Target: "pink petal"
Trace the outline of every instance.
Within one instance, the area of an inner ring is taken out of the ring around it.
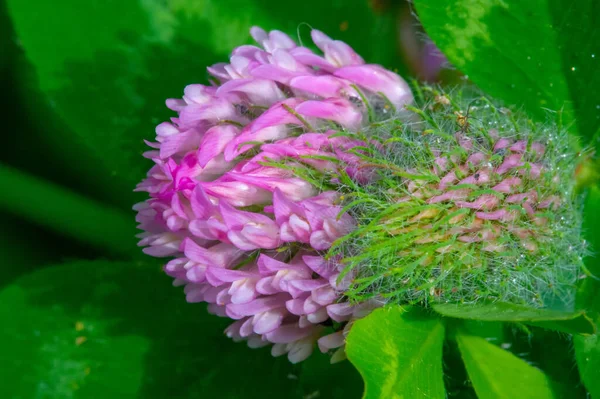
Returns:
[[[239,334],[243,337],[247,337],[254,333],[253,330],[253,317],[249,317],[247,318],[242,319],[239,321],[244,321],[242,325],[240,326],[239,330]]]
[[[318,324],[323,322],[327,320],[330,317],[328,317],[326,308],[321,308],[317,310],[318,311],[306,315],[308,321],[313,324]]]
[[[356,92],[348,83],[341,79],[331,75],[323,75],[321,76],[298,76],[290,80],[289,85],[290,87],[314,94],[324,98],[346,96],[358,96]]]
[[[218,125],[207,130],[202,139],[198,153],[198,162],[200,166],[205,167],[211,159],[222,153],[228,143],[237,136],[240,131],[238,127],[228,124],[223,125]]]
[[[335,271],[335,265],[331,262],[327,261],[321,256],[311,256],[305,255],[302,259],[310,269],[322,277],[329,278]]]
[[[503,193],[510,193],[513,191],[514,187],[519,186],[521,183],[521,179],[517,177],[510,177],[503,180],[498,184],[492,188],[494,190]]]
[[[259,298],[248,303],[240,304],[228,304],[226,308],[228,316],[234,319],[238,319],[244,316],[252,316],[256,314],[281,307],[285,307],[285,302],[289,299],[289,295],[285,293]]]
[[[360,65],[356,66],[345,66],[336,70],[333,75],[346,79],[375,93],[382,92],[391,102],[397,106],[401,106],[412,102],[413,98],[410,88],[405,81],[396,74],[377,65]]]
[[[288,220],[291,214],[298,214],[303,215],[304,213],[302,207],[286,197],[279,188],[275,188],[273,192],[273,207],[276,221],[280,224]]]
[[[348,320],[352,314],[354,309],[349,303],[346,302],[342,303],[332,304],[327,306],[327,311],[330,318],[338,322],[342,322]]]
[[[336,292],[332,287],[328,285],[328,286],[318,288],[312,291],[311,296],[312,300],[319,304],[319,305],[326,306],[332,303],[338,298],[338,294]]]
[[[280,309],[276,309],[268,311],[255,315],[253,319],[253,329],[256,334],[265,334],[275,330],[280,326],[286,313],[285,308]]]
[[[264,295],[272,295],[278,292],[282,292],[282,290],[277,287],[276,288],[273,284],[274,276],[269,276],[263,278],[257,282],[256,287],[256,291]]]
[[[262,106],[271,106],[273,103],[284,100],[286,97],[283,93],[272,80],[252,78],[245,79],[236,79],[225,83],[218,88],[217,95],[220,95],[231,92],[236,92],[245,94],[251,104]]]
[[[296,364],[302,361],[307,359],[313,352],[313,342],[304,342],[300,341],[295,343],[290,349],[288,353],[288,359],[292,364]]]
[[[325,353],[332,349],[334,349],[344,345],[345,339],[342,331],[339,331],[322,337],[317,341],[318,345],[321,352]]]
[[[523,166],[522,157],[524,157],[520,154],[512,154],[504,159],[504,162],[496,169],[496,173],[501,174],[503,174],[509,170],[514,168],[516,167]]]
[[[197,262],[209,265],[213,265],[224,268],[237,259],[242,255],[241,251],[230,244],[222,243],[217,244],[209,248],[204,248],[195,243],[191,238],[185,238],[182,244],[183,251],[188,258]]]
[[[304,303],[306,299],[306,295],[305,297],[301,297],[288,300],[286,303],[286,307],[289,312],[295,315],[299,316],[305,314],[304,309]]]
[[[333,98],[320,101],[306,101],[297,106],[295,111],[304,116],[312,117],[335,121],[344,127],[350,129],[355,129],[360,126],[362,118],[362,113],[355,108],[350,101],[340,98]]]
[[[267,340],[273,343],[289,343],[297,341],[310,335],[314,332],[314,328],[307,328],[301,329],[295,324],[286,324],[269,333],[265,334]]]

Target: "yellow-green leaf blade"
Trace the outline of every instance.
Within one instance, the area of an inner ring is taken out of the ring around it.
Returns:
[[[361,373],[365,382],[365,399],[381,399],[425,397],[434,399],[445,398],[442,367],[442,346],[444,338],[444,327],[439,318],[414,310],[408,311],[399,307],[390,307],[376,310],[367,317],[358,321],[353,325],[347,340],[347,354],[349,359]]]
[[[538,369],[528,364],[511,353],[490,343],[483,338],[460,332],[455,336],[470,379],[479,399],[550,399],[555,397],[551,389],[549,379]]]

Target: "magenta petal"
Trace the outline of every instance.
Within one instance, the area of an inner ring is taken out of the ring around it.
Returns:
[[[263,340],[263,336],[262,336],[254,334],[248,338],[247,343],[248,347],[254,349],[264,347],[268,345],[269,345],[269,341]]]
[[[263,312],[259,314],[255,315],[253,319],[253,329],[256,334],[265,334],[270,332],[274,330],[280,326],[286,313],[285,308]]]
[[[318,288],[312,291],[311,296],[312,300],[321,305],[325,306],[330,304],[337,299],[338,295],[334,289],[328,285],[323,287]]]
[[[201,121],[213,122],[218,122],[222,120],[230,120],[242,123],[247,122],[244,118],[238,115],[234,106],[228,101],[224,99],[216,99],[212,102],[205,105],[189,105],[180,112],[180,117],[181,123],[185,126],[194,127]]]
[[[269,106],[274,103],[285,99],[285,95],[283,93],[272,80],[262,79],[251,78],[247,79],[236,79],[225,83],[218,88],[217,95],[219,95],[230,92],[239,92],[246,95],[251,104],[262,106]]]
[[[194,283],[201,283],[205,281],[206,281],[205,275],[206,267],[205,265],[196,265],[191,267],[191,268],[187,270],[186,275],[187,280]]]
[[[513,192],[513,187],[517,186],[521,184],[521,179],[517,177],[510,177],[503,180],[498,184],[492,188],[494,190],[498,192],[505,193],[509,193]]]
[[[320,305],[314,301],[309,297],[305,300],[303,310],[304,308],[304,313],[308,314],[313,313],[320,309],[322,305]]]
[[[293,201],[289,200],[282,192],[279,188],[275,188],[273,195],[273,205],[276,222],[280,224],[288,220],[289,216],[294,214],[304,215],[303,209],[297,204]]]
[[[413,98],[410,88],[405,81],[396,74],[381,67],[376,65],[360,65],[358,66],[346,66],[336,70],[334,75],[348,80],[368,90],[376,93],[379,92],[383,93],[391,102],[397,106],[401,106],[412,102]]]
[[[195,185],[190,201],[191,207],[194,214],[197,218],[203,219],[207,219],[216,212],[216,207],[210,200],[203,189],[201,185]]]
[[[226,146],[232,139],[236,137],[240,130],[239,128],[233,125],[226,124],[224,125],[218,125],[207,130],[203,137],[198,154],[198,162],[200,166],[205,167],[208,163],[211,160],[221,153],[222,153]]]
[[[291,261],[290,263],[286,263],[272,258],[266,255],[261,254],[258,259],[257,263],[260,273],[264,275],[265,274],[276,273],[280,271],[292,270],[306,276],[310,276],[310,271],[302,262],[296,261]]]
[[[307,242],[310,240],[311,230],[309,223],[307,221],[296,214],[292,214],[289,219],[289,225],[294,234],[298,241],[303,242]]]
[[[195,303],[200,302],[204,300],[204,293],[208,290],[210,286],[205,285],[187,284],[184,291],[186,294],[186,301],[190,303]]]
[[[183,99],[189,104],[193,103],[200,104],[204,104],[210,101],[214,96],[216,91],[214,87],[210,87],[199,84],[190,84],[184,88],[184,94]]]
[[[342,322],[348,320],[352,314],[353,308],[349,303],[345,302],[344,303],[340,303],[328,305],[327,308],[328,315],[334,320],[338,322]]]
[[[324,75],[322,76],[298,76],[291,79],[289,83],[290,87],[314,94],[324,98],[334,97],[338,97],[342,95],[349,96],[356,96],[358,95],[352,87],[348,83],[341,79],[330,75]]]
[[[315,29],[311,30],[311,36],[315,44],[325,53],[325,57],[328,61],[337,66],[352,65],[360,65],[364,63],[364,60],[347,44],[341,41],[333,40],[322,32]]]
[[[231,297],[226,289],[222,289],[224,290],[219,291],[217,295],[216,294],[215,302],[217,305],[224,306],[231,302]]]
[[[332,349],[338,348],[344,345],[345,339],[342,331],[338,331],[338,332],[327,335],[322,337],[317,341],[319,348],[321,352],[325,353]]]
[[[321,230],[322,231],[313,232],[310,237],[310,244],[314,249],[319,250],[326,250],[330,248],[333,242],[333,241],[325,232]]]
[[[227,317],[225,310],[225,306],[222,306],[214,303],[210,303],[207,307],[207,312],[216,316],[221,317]]]
[[[256,291],[261,294],[266,295],[272,295],[278,292],[282,292],[282,290],[277,287],[276,288],[273,284],[274,276],[269,276],[261,279],[257,282],[256,287]]]
[[[198,147],[200,140],[200,133],[195,129],[191,129],[184,132],[164,138],[161,144],[159,154],[161,159],[165,159],[177,153],[184,153]]]
[[[349,129],[354,129],[360,126],[362,118],[362,113],[357,110],[348,100],[338,98],[334,99],[328,99],[320,101],[306,101],[297,106],[295,111],[304,116],[319,118],[334,121]]]
[[[518,154],[513,154],[505,158],[503,163],[496,169],[496,173],[501,174],[503,174],[512,169],[519,166],[523,166],[525,164],[522,162],[523,156],[524,155],[516,153]]]
[[[327,286],[329,284],[327,280],[323,279],[312,279],[308,280],[293,280],[289,283],[296,288],[303,291],[311,291],[323,287]]]
[[[288,352],[288,359],[292,364],[296,364],[308,358],[313,352],[314,346],[312,341],[304,342],[300,341],[295,343],[294,343]]]
[[[327,320],[329,317],[326,308],[320,308],[315,312],[311,313],[306,316],[308,321],[314,324],[318,324],[323,322]]]
[[[208,67],[207,66],[207,71],[213,76],[224,81],[231,79],[231,77],[227,71],[226,72],[225,66],[228,64],[224,63],[218,63]]]
[[[242,304],[247,303],[253,300],[257,297],[258,293],[255,288],[256,287],[257,278],[248,278],[246,279],[238,280],[232,283],[230,288],[228,292],[231,296],[231,302],[235,304]]]
[[[253,334],[253,317],[249,317],[241,320],[244,320],[242,324],[241,324],[239,328],[239,332],[240,336],[245,337],[247,337]]]
[[[256,276],[254,274],[246,271],[238,270],[232,270],[221,267],[211,266],[206,267],[206,276],[207,280],[211,285],[216,286],[226,283],[231,283],[240,280]]]
[[[230,317],[238,319],[243,316],[250,316],[280,307],[284,307],[286,302],[289,298],[289,294],[282,293],[271,296],[259,298],[244,304],[231,304],[227,305],[227,313]]]
[[[291,299],[286,302],[286,307],[289,312],[295,315],[299,316],[305,314],[304,309],[304,303],[307,297],[305,297],[307,296],[299,298]]]
[[[227,337],[234,339],[241,338],[242,336],[240,333],[240,329],[244,322],[245,322],[244,318],[229,325],[224,331]]]
[[[273,343],[289,343],[297,341],[310,335],[314,332],[313,328],[307,328],[301,329],[295,324],[289,324],[281,326],[275,330],[266,334],[265,335],[268,340]]]
[[[493,212],[477,212],[476,215],[479,219],[488,220],[507,220],[511,217],[508,211],[504,209],[501,209]]]
[[[322,256],[312,256],[306,255],[302,257],[303,260],[310,269],[321,276],[321,277],[328,278],[334,273],[336,272],[334,264],[325,260]]]
[[[182,246],[185,254],[188,258],[197,262],[209,265],[215,265],[219,267],[225,267],[240,256],[242,254],[240,250],[230,244],[222,243],[217,244],[208,249],[202,247],[197,244],[190,238],[186,238],[183,242]]]
[[[276,65],[267,64],[261,65],[252,70],[252,76],[258,78],[269,79],[283,84],[288,85],[291,80],[301,75],[302,72],[290,70],[281,67]]]
[[[283,125],[291,124],[302,125],[301,121],[292,113],[286,107],[293,109],[303,101],[295,98],[290,98],[273,105],[251,123],[244,128],[240,135],[227,146],[225,152],[225,160],[230,161],[242,153],[253,147],[249,146],[239,147],[246,142],[265,141],[271,139],[276,139],[284,137],[287,131]],[[285,129],[279,129],[280,126]]]
[[[272,30],[269,34],[269,39],[273,45],[274,51],[277,49],[290,49],[296,47],[296,43],[286,34],[278,30]]]

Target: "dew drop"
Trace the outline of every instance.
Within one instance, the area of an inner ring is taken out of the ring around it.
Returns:
[[[576,67],[572,67],[571,70],[574,71],[576,70]]]
[[[527,59],[530,60],[531,60],[531,56],[527,56]]]

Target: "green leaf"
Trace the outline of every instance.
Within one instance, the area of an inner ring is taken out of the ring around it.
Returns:
[[[53,229],[63,235],[70,236],[80,241],[92,244],[116,254],[123,255],[139,254],[139,250],[135,244],[135,220],[133,215],[84,197],[59,186],[26,174],[10,167],[0,164],[0,186],[11,188],[4,191],[0,198],[0,208],[7,210],[14,214],[22,216],[36,223]]]
[[[175,115],[163,105],[166,98],[181,97],[184,86],[193,83],[207,83],[206,67],[227,60],[234,47],[250,42],[249,28],[253,25],[260,25],[267,29],[280,29],[310,44],[309,24],[337,38],[348,41],[370,61],[389,64],[394,60],[396,31],[393,15],[376,16],[365,1],[350,8],[340,2],[306,1],[292,8],[286,2],[258,0],[251,1],[243,0],[148,0],[130,1],[108,0],[64,0],[50,3],[44,0],[8,0],[7,5],[15,30],[28,58],[35,68],[41,89],[58,113],[104,164],[115,180],[127,182],[131,190],[152,164],[140,156],[147,149],[141,139],[153,139],[155,125]]]
[[[598,255],[600,252],[600,186],[594,186],[589,189],[586,197],[582,230],[589,246],[590,255],[585,260],[585,264],[588,270],[591,275],[586,277],[582,282],[578,290],[577,303],[580,308],[588,309],[590,313],[595,319],[600,320],[600,301],[597,300],[597,295],[600,290],[600,258]]]
[[[600,3],[595,0],[532,0],[528,1],[512,0],[415,0],[416,9],[427,32],[436,44],[455,66],[462,71],[485,92],[504,101],[509,105],[524,106],[536,119],[544,121],[547,117],[544,109],[562,111],[562,119],[567,125],[575,123],[572,130],[589,139],[599,132],[600,120],[600,105],[594,89],[600,87],[600,75],[596,73],[600,62],[600,30],[596,29]]]
[[[589,337],[576,337],[575,342],[575,350],[577,363],[581,377],[587,389],[590,393],[592,398],[596,398],[600,397],[600,337],[597,335]]]
[[[207,314],[203,305],[186,303],[180,288],[174,288],[156,265],[96,261],[72,263],[40,270],[17,280],[0,292],[0,317],[2,324],[0,331],[0,398],[235,398],[302,398],[317,391],[329,392],[336,388],[344,398],[358,397],[360,392],[346,390],[346,383],[339,379],[326,379],[345,366],[334,365],[323,375],[323,380],[313,374],[305,389],[302,385],[304,371],[300,365],[291,365],[286,358],[273,358],[268,348],[252,350],[242,343],[234,343],[223,334],[223,330],[232,321]],[[331,381],[338,381],[333,387]]]
[[[600,302],[597,295],[600,291],[600,259],[598,255],[600,248],[600,189],[597,185],[588,191],[585,205],[583,229],[592,253],[586,260],[586,265],[592,275],[585,279],[578,292],[578,306],[585,306],[590,309],[596,321],[600,323]],[[575,337],[575,351],[577,363],[582,380],[593,398],[600,397],[600,337],[597,335],[589,337]]]
[[[572,334],[594,334],[596,331],[596,326],[591,320],[583,311],[575,312],[569,312],[546,309],[532,308],[526,306],[500,302],[488,303],[472,305],[456,304],[436,304],[432,306],[433,310],[444,316],[462,319],[470,319],[484,321],[497,321],[523,323],[531,325]]]
[[[411,398],[416,397],[445,398],[442,368],[442,346],[444,339],[444,327],[440,319],[414,309],[409,311],[399,307],[390,307],[376,310],[366,317],[355,322],[348,335],[346,349],[348,358],[360,372],[365,382],[365,399],[382,398]]]
[[[481,337],[469,335],[460,332],[455,336],[470,379],[479,399],[511,399],[515,398],[524,399],[535,399],[554,398],[549,379],[538,369],[528,364],[514,355],[490,343]]]

